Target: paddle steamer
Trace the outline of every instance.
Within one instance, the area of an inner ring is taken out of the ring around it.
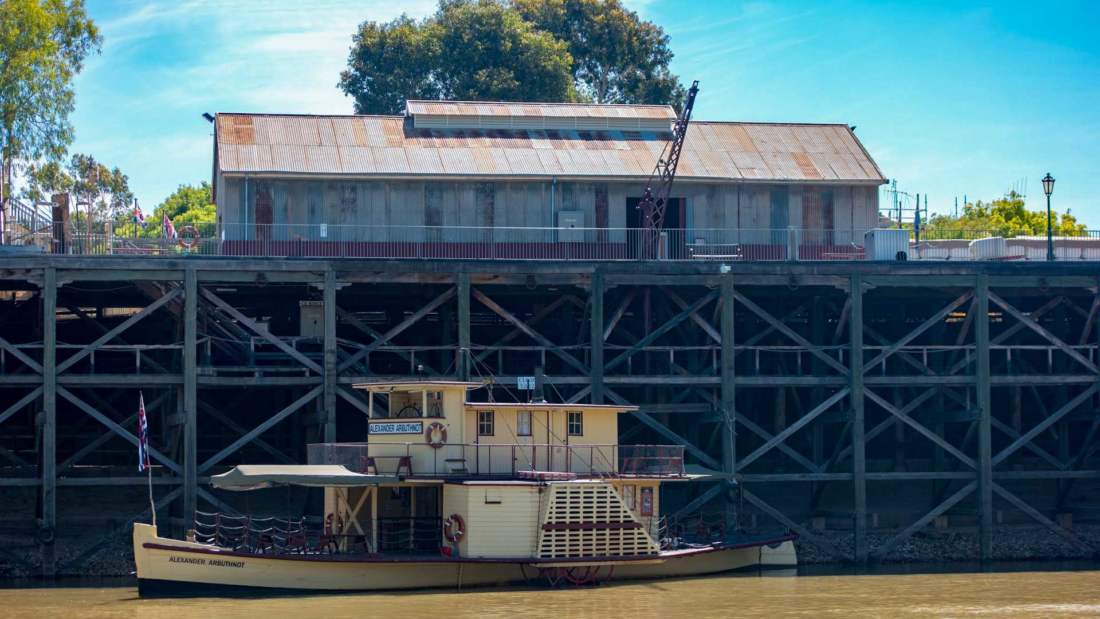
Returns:
[[[155,525],[135,523],[132,541],[141,596],[214,594],[233,592],[338,592],[497,585],[513,583],[585,584],[615,580],[690,576],[761,567],[792,567],[797,563],[792,535],[785,533],[753,539],[742,538],[723,522],[693,521],[687,525],[660,516],[661,485],[704,480],[730,483],[716,472],[701,473],[685,468],[682,445],[618,445],[618,415],[636,410],[629,406],[533,403],[469,402],[468,394],[482,383],[422,381],[361,384],[368,398],[367,442],[310,444],[308,465],[241,465],[210,480],[215,488],[244,491],[288,485],[324,488],[324,521],[198,513],[184,541],[160,536]]]

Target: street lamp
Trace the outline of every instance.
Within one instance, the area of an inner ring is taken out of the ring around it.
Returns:
[[[1052,218],[1050,198],[1053,191],[1055,180],[1049,172],[1042,179],[1043,189],[1047,199],[1047,261],[1054,261],[1055,259],[1052,230]]]

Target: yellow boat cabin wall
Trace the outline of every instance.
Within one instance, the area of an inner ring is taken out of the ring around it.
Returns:
[[[468,392],[480,387],[480,383],[448,381],[423,381],[410,383],[372,383],[355,386],[368,392],[369,402],[368,445],[360,467],[364,472],[424,476],[486,476],[508,478],[524,471],[568,472],[585,475],[618,472],[618,415],[635,409],[628,406],[532,403],[522,404],[469,401]],[[386,405],[382,406],[382,394],[386,396]]]

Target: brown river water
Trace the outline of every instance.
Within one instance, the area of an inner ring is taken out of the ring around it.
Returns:
[[[1075,571],[1021,571],[972,573],[783,575],[743,575],[616,584],[576,589],[511,588],[507,589],[269,598],[139,600],[133,586],[17,588],[13,582],[0,589],[0,618],[19,619],[32,617],[177,619],[181,617],[291,619],[355,617],[440,618],[548,617],[609,619],[723,617],[811,618],[822,617],[916,617],[1007,618],[1100,617],[1100,564]]]

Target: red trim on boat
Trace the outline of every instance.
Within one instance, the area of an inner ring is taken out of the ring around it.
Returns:
[[[777,544],[796,539],[797,535],[787,535],[780,537],[731,545],[719,544],[705,547],[663,552],[657,555],[546,558],[526,557],[493,558],[449,557],[432,555],[416,556],[360,555],[269,555],[246,553],[220,549],[188,548],[152,542],[144,542],[144,548],[184,553],[272,560],[318,562],[400,563],[518,563],[523,564],[556,563],[629,562],[651,561],[655,559],[665,559],[680,558],[726,550],[731,550]]]

